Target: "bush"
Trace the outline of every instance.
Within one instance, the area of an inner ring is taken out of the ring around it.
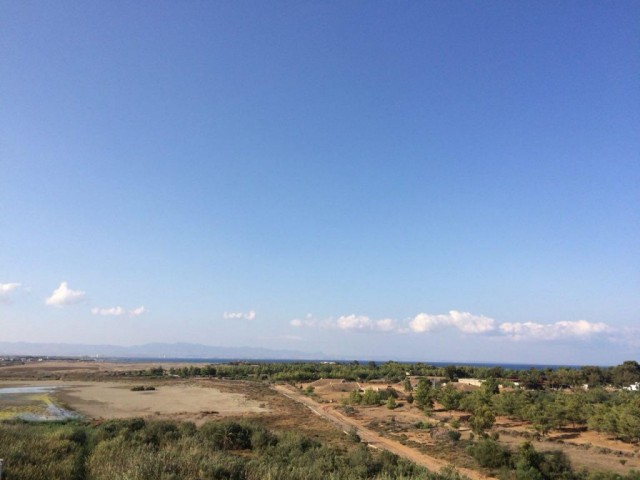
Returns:
[[[511,465],[511,452],[496,441],[490,438],[483,438],[475,443],[469,448],[469,452],[478,462],[482,467],[495,468],[507,467]]]
[[[347,434],[348,434],[348,438],[354,443],[360,443],[362,438],[358,435],[358,431],[356,427],[352,426],[349,430]]]
[[[157,389],[153,386],[148,386],[138,385],[140,386],[135,386],[130,389],[132,391],[154,391]]]
[[[220,450],[239,450],[251,448],[251,442],[252,430],[246,426],[236,422],[209,422],[205,424],[200,428],[199,433],[200,437],[209,445],[215,449]]]

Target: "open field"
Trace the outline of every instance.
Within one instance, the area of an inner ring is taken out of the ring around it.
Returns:
[[[126,372],[162,366],[167,369],[195,365],[191,363],[129,363],[57,360],[0,367],[0,387],[25,386],[56,386],[60,388],[50,394],[47,401],[59,404],[93,419],[144,417],[151,419],[170,419],[194,422],[199,425],[207,421],[222,418],[236,419],[249,417],[274,430],[296,430],[309,436],[336,445],[344,445],[346,441],[343,433],[327,422],[315,416],[310,416],[308,410],[299,404],[277,393],[263,383],[212,379],[146,378],[141,377],[133,379],[120,377]],[[5,411],[5,417],[34,409],[32,405],[43,401],[24,396],[19,399],[0,399],[0,415]],[[132,387],[141,385],[156,387],[155,391],[131,391]]]
[[[0,408],[5,412],[9,411],[8,401],[12,402],[14,411],[31,411],[37,401],[62,405],[88,418],[99,419],[147,417],[181,419],[202,423],[211,417],[240,416],[247,414],[259,414],[268,411],[265,403],[247,398],[243,393],[225,392],[210,386],[199,385],[194,382],[179,382],[154,386],[154,391],[131,391],[132,387],[145,384],[151,386],[153,382],[101,382],[43,381],[36,384],[57,387],[46,394],[17,396],[13,395],[4,402],[0,397]],[[8,383],[0,382],[0,388],[7,386],[30,386],[33,382],[14,382]],[[19,397],[23,397],[22,410],[18,406]]]

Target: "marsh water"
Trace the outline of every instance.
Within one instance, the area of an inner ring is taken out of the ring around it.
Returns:
[[[54,386],[21,386],[19,387],[8,387],[0,388],[0,418],[15,418],[30,421],[51,421],[73,419],[80,418],[80,415],[75,412],[66,409],[54,403],[49,395],[57,390],[60,387]]]
[[[8,387],[0,388],[0,395],[7,394],[28,394],[49,393],[56,390],[58,388],[55,386],[40,386],[36,387],[29,386],[25,387]]]

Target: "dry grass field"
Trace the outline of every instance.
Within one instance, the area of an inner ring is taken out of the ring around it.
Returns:
[[[95,420],[136,417],[190,421],[200,425],[208,420],[250,418],[273,430],[294,430],[335,445],[343,445],[346,440],[344,434],[322,419],[310,414],[308,409],[261,383],[212,379],[190,379],[168,378],[155,379],[140,377],[133,379],[119,376],[125,372],[147,369],[160,366],[166,369],[195,365],[191,363],[131,363],[80,361],[71,360],[34,362],[23,365],[6,366],[0,367],[0,388],[18,386],[55,386],[60,387],[49,394],[49,400]],[[18,400],[13,395],[11,399],[0,400],[0,417],[33,410],[33,403],[42,403],[42,399],[36,399],[26,395]],[[131,391],[131,388],[139,385],[153,386],[155,391]]]

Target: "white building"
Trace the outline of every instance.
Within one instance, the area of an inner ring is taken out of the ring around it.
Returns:
[[[458,383],[463,384],[475,386],[481,386],[483,382],[483,380],[472,378],[460,378],[459,380],[458,378]]]

